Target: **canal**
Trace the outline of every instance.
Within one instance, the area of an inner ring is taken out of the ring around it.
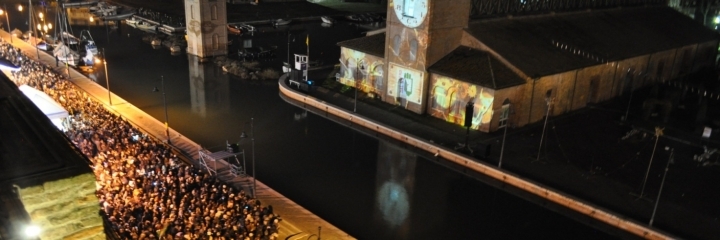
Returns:
[[[116,30],[93,22],[73,26],[73,32],[89,29],[98,46],[106,52],[110,86],[113,92],[161,121],[165,118],[162,94],[152,91],[164,78],[169,126],[205,147],[212,149],[222,148],[226,141],[237,142],[247,151],[251,151],[250,142],[240,140],[241,132],[254,133],[257,179],[353,236],[362,239],[517,239],[521,238],[608,239],[613,237],[593,228],[460,173],[394,143],[372,137],[289,104],[280,98],[276,80],[262,81],[243,80],[226,74],[212,63],[199,64],[184,54],[172,55],[167,48],[154,48],[141,38],[147,34],[122,23]],[[234,47],[250,38],[254,46],[277,46],[276,58],[261,63],[280,72],[280,63],[286,59],[288,45],[291,53],[305,53],[305,41],[309,38],[311,55],[325,62],[336,62],[339,57],[337,42],[362,36],[363,30],[342,21],[331,27],[322,27],[319,21],[296,23],[284,29],[258,25],[258,33],[251,37],[232,36]],[[97,67],[90,77],[105,87],[104,69]],[[310,76],[317,79],[326,78],[327,71]],[[12,20],[22,26],[22,19],[16,17]]]

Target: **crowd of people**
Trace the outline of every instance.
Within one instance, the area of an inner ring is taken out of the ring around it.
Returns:
[[[12,79],[19,86],[25,84],[45,92],[69,111],[70,115],[64,122],[66,136],[92,161],[91,166],[95,173],[98,187],[97,194],[102,212],[112,224],[114,232],[124,239],[277,239],[280,216],[273,212],[272,206],[263,207],[259,201],[242,190],[223,183],[216,178],[199,169],[185,163],[175,155],[167,145],[142,133],[121,117],[112,113],[69,81],[66,76],[55,72],[48,66],[24,56],[19,49],[0,39],[0,56],[20,66],[20,70],[12,73]]]

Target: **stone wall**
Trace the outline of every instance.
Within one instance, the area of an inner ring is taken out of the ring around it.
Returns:
[[[99,213],[100,208],[98,199],[95,194],[96,188],[95,177],[93,173],[87,173],[68,178],[46,182],[40,185],[19,189],[19,197],[30,216],[33,223],[42,229],[40,239],[106,239],[103,226],[103,221]]]

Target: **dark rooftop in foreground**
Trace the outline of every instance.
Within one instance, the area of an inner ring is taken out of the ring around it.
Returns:
[[[496,59],[490,56],[485,52],[464,46],[460,46],[448,54],[430,67],[428,71],[434,73],[473,83],[485,87],[492,89],[500,89],[525,84],[526,81]]]
[[[595,65],[608,61],[615,61],[680,47],[700,42],[704,42],[718,39],[718,34],[671,8],[667,7],[637,7],[635,8],[620,8],[587,12],[579,12],[487,20],[469,24],[467,31],[529,76],[545,76]]]
[[[44,182],[56,180],[91,172],[87,159],[64,135],[18,88],[5,74],[0,74],[0,120],[0,132],[2,132],[0,140],[0,184],[13,184],[23,187],[37,185]]]
[[[386,35],[385,32],[373,35],[354,39],[343,41],[336,44],[339,46],[344,47],[358,51],[382,58],[384,58],[385,46],[385,39]]]

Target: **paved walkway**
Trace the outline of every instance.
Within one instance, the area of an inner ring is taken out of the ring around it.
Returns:
[[[109,110],[118,114],[135,126],[155,138],[163,140],[166,136],[164,124],[118,96],[111,94],[112,103],[110,107],[107,90],[101,86],[74,69],[62,65],[56,66],[55,58],[44,52],[37,52],[35,48],[15,37],[13,45],[21,49],[24,54],[35,60],[39,60],[51,67],[57,72],[70,75],[70,81],[93,97],[97,101],[103,104]],[[264,205],[272,205],[275,212],[279,214],[284,219],[280,223],[279,239],[305,239],[314,234],[318,234],[318,227],[321,227],[322,239],[355,239],[346,233],[262,183],[257,180],[257,196]],[[170,139],[174,148],[183,153],[192,164],[198,166],[200,146],[177,131],[170,129]],[[253,182],[251,177],[237,177],[227,180],[237,187],[242,187],[249,193]],[[4,31],[0,31],[0,37],[10,41],[10,35]]]

